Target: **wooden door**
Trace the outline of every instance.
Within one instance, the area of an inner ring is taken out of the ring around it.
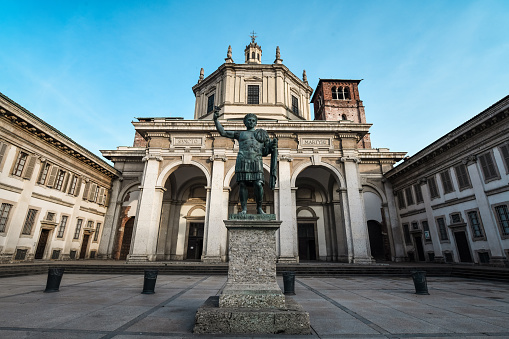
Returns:
[[[472,262],[472,258],[466,234],[463,230],[458,232],[454,232],[454,236],[455,238],[459,256],[460,262]]]
[[[83,241],[81,247],[79,259],[85,259],[89,242],[89,239],[90,235],[88,234],[84,234],[83,239]]]
[[[34,259],[43,259],[44,254],[47,242],[49,236],[50,230],[44,229],[43,230],[42,228]]]
[[[425,261],[425,255],[422,242],[422,237],[420,236],[415,236],[414,239],[416,247],[418,257],[418,261]]]
[[[202,252],[203,248],[204,223],[190,223],[189,229],[188,240],[187,254],[186,258],[189,260],[197,260],[201,259]]]
[[[298,238],[299,260],[316,260],[316,248],[315,231],[315,227],[314,223],[298,223]]]
[[[126,260],[128,255],[130,251],[130,247],[131,243],[134,224],[134,222],[135,218],[130,218],[126,223],[124,227],[124,231],[122,239],[122,243],[121,246],[119,259],[122,260]]]

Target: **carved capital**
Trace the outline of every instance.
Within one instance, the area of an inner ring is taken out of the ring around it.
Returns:
[[[293,157],[292,157],[289,155],[284,154],[279,156],[279,161],[281,161],[285,160],[289,162],[292,162],[293,161]]]
[[[226,155],[222,154],[221,155],[219,154],[215,154],[213,155],[208,159],[212,162],[218,160],[222,160],[220,161],[226,162],[228,159]]]
[[[341,156],[340,161],[344,163],[348,161],[351,161],[355,163],[359,163],[362,161],[359,158],[350,156],[346,156],[348,157],[342,157]]]
[[[477,162],[477,156],[475,155],[471,155],[467,157],[461,162],[465,165],[469,165],[469,164]]]
[[[152,154],[149,154],[142,158],[142,161],[145,162],[151,160],[155,160],[159,161],[159,162],[163,160],[163,158],[161,156]]]

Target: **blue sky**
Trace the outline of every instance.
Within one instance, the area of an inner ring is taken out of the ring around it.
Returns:
[[[362,79],[359,90],[366,109],[367,122],[372,123],[371,138],[373,147],[384,147],[413,154],[502,98],[509,93],[509,1],[500,0],[398,1],[136,1],[119,0],[47,1],[0,0],[2,19],[0,27],[0,91],[96,154],[101,150],[132,145],[134,130],[130,122],[136,117],[163,116],[194,118],[194,97],[191,88],[198,80],[200,68],[204,68],[206,77],[224,62],[228,45],[232,46],[234,62],[243,63],[243,50],[250,40],[249,33],[255,29],[263,51],[262,63],[273,63],[276,46],[280,46],[283,63],[299,78],[305,68],[311,86],[315,88],[319,78]]]

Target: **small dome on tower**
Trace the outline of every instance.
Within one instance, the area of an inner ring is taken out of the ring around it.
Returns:
[[[261,64],[261,60],[262,50],[260,46],[255,42],[256,36],[254,31],[253,30],[251,37],[251,43],[245,47],[245,63],[248,64]]]

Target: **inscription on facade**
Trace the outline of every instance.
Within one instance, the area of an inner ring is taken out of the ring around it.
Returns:
[[[314,147],[326,146],[326,147],[330,146],[330,142],[331,142],[329,138],[302,138],[301,140],[300,138],[300,143],[301,147],[307,146]]]
[[[202,138],[174,138],[174,140],[173,144],[176,146],[201,146],[202,144]]]

